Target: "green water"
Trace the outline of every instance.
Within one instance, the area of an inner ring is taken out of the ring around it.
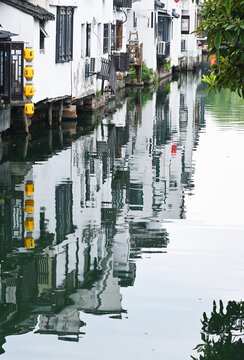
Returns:
[[[164,359],[181,360],[197,354],[193,349],[200,342],[202,312],[211,313],[213,300],[222,300],[225,306],[229,300],[243,300],[244,211],[244,176],[243,155],[244,133],[244,103],[238,96],[227,91],[206,98],[203,84],[199,82],[200,74],[183,75],[169,84],[162,84],[157,89],[128,91],[122,95],[102,113],[94,117],[81,114],[74,123],[64,122],[62,128],[32,130],[30,138],[15,137],[1,140],[0,191],[0,271],[1,275],[0,294],[0,345],[1,359],[66,359],[68,355],[71,359]]]

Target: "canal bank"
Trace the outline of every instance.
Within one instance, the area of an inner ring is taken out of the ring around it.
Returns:
[[[0,185],[1,193],[0,210],[1,238],[1,295],[0,330],[3,358],[10,360],[17,358],[35,357],[51,359],[56,356],[64,360],[69,353],[75,358],[82,354],[84,358],[94,359],[99,355],[103,358],[152,358],[189,359],[200,339],[200,320],[203,312],[211,309],[213,300],[219,298],[225,300],[241,298],[243,239],[242,208],[243,191],[241,184],[243,177],[240,161],[244,132],[239,116],[244,106],[226,92],[206,99],[203,84],[199,80],[200,74],[187,73],[172,81],[169,87],[163,84],[152,91],[135,89],[122,98],[115,111],[108,111],[95,122],[87,115],[88,128],[84,123],[84,117],[76,120],[76,128],[44,130],[32,133],[24,152],[17,136],[1,143]],[[233,173],[236,179],[233,187]],[[223,110],[223,98],[226,106]]]

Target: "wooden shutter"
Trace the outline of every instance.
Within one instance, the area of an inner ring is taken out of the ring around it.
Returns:
[[[123,30],[123,26],[122,21],[118,20],[116,22],[116,50],[120,50],[122,47]]]

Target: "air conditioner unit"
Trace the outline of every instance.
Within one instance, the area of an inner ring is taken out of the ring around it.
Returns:
[[[166,43],[165,41],[159,41],[158,44],[158,55],[165,55]]]

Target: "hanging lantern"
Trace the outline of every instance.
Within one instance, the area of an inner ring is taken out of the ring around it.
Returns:
[[[26,183],[25,186],[25,195],[28,196],[32,196],[34,193],[34,184],[32,183]]]
[[[24,86],[24,93],[26,97],[32,97],[34,94],[34,86],[32,84],[28,84]]]
[[[34,50],[31,48],[25,48],[24,51],[24,56],[25,60],[32,60],[34,57]]]
[[[32,79],[34,76],[34,68],[31,66],[26,66],[24,69],[24,75],[26,79]]]

